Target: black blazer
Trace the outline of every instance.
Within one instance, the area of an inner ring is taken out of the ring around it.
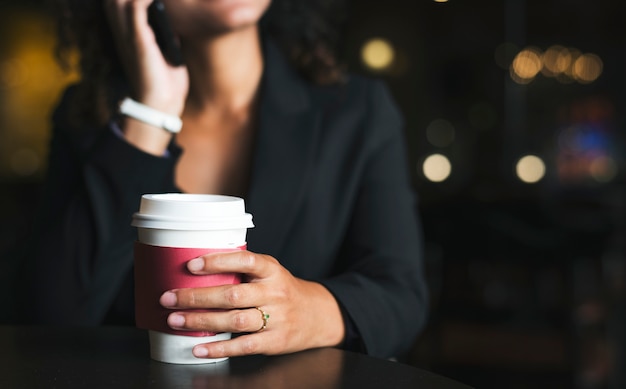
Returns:
[[[261,88],[260,119],[246,204],[255,224],[248,234],[248,249],[272,255],[297,277],[318,281],[327,287],[340,303],[349,325],[348,332],[355,336],[369,354],[383,357],[400,354],[408,349],[424,322],[427,302],[422,267],[421,238],[413,193],[409,181],[401,117],[382,83],[352,76],[343,85],[317,86],[307,83],[291,69],[278,49],[270,41],[264,48],[266,65]],[[107,129],[72,128],[67,119],[70,88],[55,113],[46,188],[32,243],[27,250],[27,270],[35,292],[25,305],[32,321],[43,323],[97,325],[121,318],[132,324],[132,247],[136,232],[130,225],[132,213],[137,211],[141,194],[178,191],[174,183],[174,167],[181,150],[172,143],[169,157],[161,158],[142,153]]]

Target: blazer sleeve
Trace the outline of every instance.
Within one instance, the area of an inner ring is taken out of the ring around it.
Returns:
[[[428,301],[423,269],[422,238],[416,204],[416,199],[409,177],[402,120],[385,87],[379,83],[373,83],[368,97],[367,139],[356,198],[340,257],[344,270],[333,277],[322,282],[336,297],[355,328],[367,353],[381,357],[401,356],[411,347],[417,335],[425,323]]]
[[[20,269],[27,287],[23,316],[29,322],[49,324],[93,325],[101,323],[123,282],[132,268],[132,245],[135,239],[135,230],[130,226],[132,213],[138,209],[140,198],[143,193],[173,191],[173,173],[175,158],[159,158],[142,152],[128,144],[107,128],[96,130],[71,128],[66,119],[69,92],[55,112],[48,161],[48,170],[31,239],[24,252]]]

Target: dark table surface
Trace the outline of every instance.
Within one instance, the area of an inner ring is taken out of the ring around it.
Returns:
[[[0,388],[244,388],[248,389],[265,388],[279,389],[284,388],[424,388],[460,389],[469,387],[450,379],[404,364],[331,348],[318,349],[274,357],[256,356],[233,358],[227,361],[214,364],[188,365],[173,365],[150,360],[147,332],[130,327],[64,328],[0,326]]]

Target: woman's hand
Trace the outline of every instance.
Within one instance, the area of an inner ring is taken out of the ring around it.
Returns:
[[[142,103],[160,111],[179,116],[182,114],[189,86],[189,77],[185,66],[171,66],[164,58],[157,44],[154,32],[148,23],[147,8],[153,0],[106,0],[105,5],[109,22],[114,35],[120,57],[132,87],[134,98]]]
[[[178,116],[182,115],[189,88],[189,75],[185,66],[172,66],[165,60],[157,44],[154,32],[148,23],[147,8],[153,0],[106,0],[104,4],[111,29],[114,35],[118,53],[131,86],[132,98],[152,108],[162,112]],[[157,155],[162,155],[171,138],[171,134],[161,129],[156,129],[144,123],[134,120],[129,120],[123,128],[126,139],[137,147],[147,152]]]
[[[199,345],[192,350],[196,357],[218,358],[251,354],[282,354],[316,347],[335,346],[342,342],[344,335],[344,325],[342,315],[337,302],[327,289],[319,284],[294,277],[272,257],[245,251],[208,254],[188,262],[188,268],[193,274],[242,273],[245,280],[242,284],[190,289],[179,289],[165,292],[160,299],[161,305],[172,310],[198,308],[219,308],[225,311],[204,312],[174,311],[168,318],[168,323],[173,329],[220,332],[246,333],[230,340]],[[262,311],[269,315],[266,328],[261,330],[264,323]]]

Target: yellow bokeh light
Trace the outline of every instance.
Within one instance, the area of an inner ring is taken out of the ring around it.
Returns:
[[[395,56],[395,51],[392,45],[386,40],[379,38],[374,38],[365,43],[362,49],[361,54],[363,62],[371,69],[380,70],[386,69],[393,63]]]
[[[75,81],[80,77],[76,72],[66,73],[58,66],[53,54],[55,45],[54,22],[48,15],[31,10],[15,10],[7,11],[3,28],[11,43],[3,47],[3,55],[0,61],[0,91],[10,97],[3,100],[2,113],[0,123],[3,129],[0,133],[0,177],[30,177],[42,173],[45,169],[45,160],[49,139],[50,113],[57,103],[63,89],[70,83]]]
[[[513,81],[518,84],[524,85],[525,84],[529,84],[535,78],[527,78],[529,79],[519,77],[514,71],[512,67],[511,66],[510,72],[510,76]]]
[[[0,64],[0,88],[4,89],[8,89],[22,86],[27,82],[28,78],[28,73],[26,68],[22,62],[18,60],[12,59],[8,59],[1,63]]]
[[[422,166],[422,171],[425,177],[429,180],[433,182],[441,182],[445,180],[450,176],[451,172],[451,164],[448,158],[441,154],[432,154],[425,159]]]
[[[574,65],[578,59],[582,54],[579,49],[573,48],[569,48],[568,50],[570,57],[569,66],[558,76],[562,76],[556,79],[562,82],[565,83],[571,82],[576,79],[576,77],[574,69]]]
[[[554,77],[559,83],[568,84],[576,81],[583,84],[594,82],[601,74],[603,70],[603,63],[599,56],[591,53],[583,54],[580,50],[571,47],[569,48],[559,45],[552,45],[542,53],[537,47],[528,47],[520,51],[510,63],[509,68],[510,76],[513,81],[519,84],[527,84],[534,80],[534,79],[540,71],[545,77]]]
[[[570,51],[566,48],[560,45],[553,45],[546,50],[542,57],[543,63],[542,73],[547,76],[554,76],[564,72],[570,67],[572,58]]]
[[[546,169],[545,170],[545,165],[542,159],[534,155],[526,155],[518,160],[516,167],[516,174],[520,180],[526,183],[536,183],[544,177]]]
[[[526,48],[518,53],[511,64],[511,72],[512,76],[515,76],[520,79],[521,83],[526,80],[531,80],[542,70],[542,63],[541,54],[538,49],[532,48]],[[513,79],[517,82],[516,78]]]
[[[590,83],[594,81],[601,75],[603,68],[603,62],[597,55],[593,54],[584,54],[577,58],[573,65],[573,74],[577,81],[584,83]]]

